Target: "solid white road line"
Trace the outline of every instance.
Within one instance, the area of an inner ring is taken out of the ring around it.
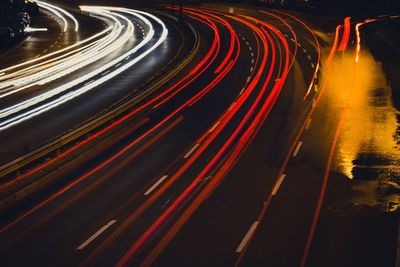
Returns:
[[[148,195],[164,181],[168,176],[169,175],[165,175],[163,176],[150,188],[144,193],[144,195]]]
[[[282,174],[279,179],[275,186],[274,187],[272,192],[272,196],[275,196],[279,189],[283,181],[286,176],[286,174]]]
[[[200,144],[197,144],[194,146],[193,147],[184,157],[186,159],[195,151]]]
[[[250,228],[239,245],[236,250],[236,253],[241,253],[244,248],[253,234],[257,227],[259,223],[258,221],[255,221]]]
[[[300,141],[297,145],[297,146],[293,154],[293,157],[296,157],[302,145],[302,141]]]
[[[117,220],[111,220],[110,222],[105,225],[101,228],[94,234],[88,239],[77,248],[77,250],[81,250],[85,248],[88,245],[96,238],[110,227],[110,226],[114,224]]]

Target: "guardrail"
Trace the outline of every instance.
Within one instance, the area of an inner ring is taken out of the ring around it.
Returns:
[[[28,165],[43,158],[48,155],[56,152],[62,150],[62,148],[71,143],[88,134],[95,129],[109,122],[116,117],[122,114],[128,110],[134,105],[141,101],[158,89],[169,80],[181,71],[185,67],[186,67],[198,52],[200,44],[198,32],[188,23],[186,22],[189,27],[194,34],[196,39],[195,44],[189,54],[179,65],[179,66],[159,80],[145,91],[141,93],[131,100],[119,105],[106,113],[67,133],[54,139],[30,152],[0,166],[0,177],[4,178],[4,177],[16,172],[19,176],[19,170]]]

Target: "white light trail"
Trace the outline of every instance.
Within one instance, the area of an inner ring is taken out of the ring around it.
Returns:
[[[65,10],[59,7],[46,2],[42,1],[35,0],[36,3],[41,7],[50,11],[55,14],[63,20],[64,24],[64,33],[68,28],[68,24],[67,20],[61,15],[63,14],[69,18],[73,21],[75,26],[74,28],[77,33],[79,29],[79,24],[75,17],[71,14]]]
[[[89,91],[118,75],[134,65],[158,47],[167,37],[168,31],[164,23],[156,17],[146,12],[123,8],[82,6],[81,9],[107,19],[108,23],[113,22],[112,26],[100,33],[81,42],[84,46],[74,49],[77,45],[69,47],[60,52],[53,52],[51,56],[46,56],[30,61],[36,65],[20,69],[28,64],[24,63],[1,70],[5,75],[0,76],[0,98],[34,86],[44,85],[74,72],[100,60],[116,51],[126,50],[126,45],[132,38],[134,31],[133,22],[128,17],[132,16],[142,21],[148,29],[146,36],[136,45],[116,58],[111,60],[100,67],[81,76],[36,96],[0,110],[0,130],[4,130],[52,109]],[[162,27],[161,34],[156,37],[154,28],[149,19],[153,20]],[[155,43],[145,48],[153,38],[157,38]],[[10,70],[18,70],[10,73]]]

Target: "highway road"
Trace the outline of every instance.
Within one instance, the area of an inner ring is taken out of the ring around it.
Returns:
[[[214,4],[184,8],[185,20],[198,32],[191,41],[196,40],[200,43],[194,57],[156,91],[141,98],[122,114],[45,161],[41,161],[13,177],[7,177],[0,185],[0,192],[11,199],[17,185],[48,181],[46,187],[42,186],[16,204],[4,210],[0,230],[0,254],[5,266],[314,266],[389,266],[395,262],[398,215],[350,204],[345,199],[350,190],[346,187],[337,148],[349,111],[356,90],[357,72],[366,56],[363,52],[360,30],[365,24],[373,22],[327,21],[322,24],[333,31],[329,34],[312,24],[312,19],[279,10],[271,10]],[[119,89],[118,79],[142,67],[142,74],[124,79],[123,84],[134,84],[160,66],[159,58],[171,58],[182,50],[176,50],[181,37],[172,26],[172,14],[179,14],[175,6],[162,6],[149,13],[129,14],[136,23],[146,21],[141,15],[157,26],[154,40],[142,48],[149,49],[162,40],[163,44],[136,66],[129,66],[129,60],[122,60],[121,66],[132,67],[99,88],[124,91],[113,96],[97,88],[51,110],[28,120],[1,120],[5,132],[26,131],[32,124],[38,133],[54,128],[42,141],[71,126],[63,113],[67,109],[90,118],[88,110],[98,110],[99,106],[109,106],[126,91]],[[60,70],[55,66],[54,75],[82,66],[77,75],[48,82],[61,87],[93,73],[88,79],[72,84],[84,89],[119,68],[113,60],[142,41],[135,38],[109,58],[91,67],[85,65],[93,56],[88,45],[88,58]],[[96,13],[99,18],[113,14],[117,20],[131,9],[83,7],[86,11]],[[14,111],[18,114],[41,108],[42,102],[29,106],[39,94],[21,94],[15,91],[17,101],[25,97],[29,100],[26,109]],[[21,79],[22,88],[32,83],[23,76],[40,74],[41,68],[37,72],[23,71],[8,79]],[[166,27],[173,36],[163,41],[163,21],[169,21]],[[40,119],[50,121],[41,128],[36,128]],[[121,32],[129,30],[128,22],[122,22]],[[54,103],[52,96],[44,100],[45,105]],[[67,89],[61,96],[78,90]],[[111,17],[105,20],[106,25],[112,24]],[[105,41],[108,50],[116,41],[111,45]],[[163,18],[159,22],[153,15]]]
[[[94,17],[86,17],[76,32],[79,20],[75,19],[77,24],[66,15],[65,19],[68,27],[61,26],[64,43],[54,51],[48,50],[39,57],[30,55],[34,58],[21,64],[10,64],[15,61],[15,57],[6,58],[7,66],[1,70],[1,94],[0,98],[1,112],[0,134],[2,139],[10,140],[2,148],[0,159],[3,163],[31,150],[95,117],[117,102],[125,98],[131,97],[141,91],[141,86],[146,80],[149,84],[163,69],[155,66],[165,66],[176,62],[177,52],[190,46],[192,41],[174,38],[169,42],[164,39],[169,35],[165,25],[152,18],[138,13],[132,14],[122,11],[113,16],[101,14],[95,10],[90,10]],[[171,27],[171,36],[177,35],[182,36],[188,33],[182,33]],[[107,82],[114,78],[118,80],[113,82],[113,90],[109,89]],[[17,49],[24,50],[30,50],[29,45]],[[61,115],[64,119],[62,124],[58,123]],[[148,55],[146,62],[140,60]],[[34,38],[38,38],[45,33],[39,32],[39,36]],[[52,37],[58,32],[50,32]],[[138,66],[134,69],[128,69],[134,65]],[[123,76],[115,77],[123,71]],[[186,56],[184,51],[180,56]],[[21,132],[27,133],[21,136]]]

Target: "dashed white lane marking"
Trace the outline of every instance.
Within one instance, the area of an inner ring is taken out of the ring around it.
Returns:
[[[239,91],[239,95],[242,95],[245,89],[246,88],[242,88],[240,92]]]
[[[101,234],[105,231],[116,222],[116,220],[112,220],[109,222],[101,228],[88,239],[77,248],[77,250],[81,250],[85,248],[88,245]]]
[[[296,157],[302,145],[302,141],[298,141],[300,142],[298,143],[295,150],[293,154],[293,157]]]
[[[244,248],[253,234],[257,227],[259,223],[258,221],[255,221],[251,226],[250,228],[239,245],[236,250],[236,253],[241,253]]]
[[[251,64],[254,64],[255,62],[255,60],[253,58],[251,61]]]
[[[246,45],[249,46],[249,42],[247,41],[246,40]]]
[[[302,51],[305,53],[307,53],[307,50],[303,48]]]
[[[102,74],[100,75],[103,76],[104,76],[110,73],[110,71],[107,71]]]
[[[310,127],[310,125],[312,120],[310,117],[309,120],[307,122],[306,128],[305,128],[307,131]]]
[[[279,178],[279,179],[275,185],[272,192],[272,196],[275,196],[277,193],[283,181],[286,176],[286,174],[282,174]]]
[[[293,42],[295,42],[295,39],[291,38],[289,39]]]
[[[209,131],[209,133],[213,132],[217,127],[220,123],[220,121],[217,121]],[[234,107],[233,106],[233,104],[232,104],[230,108]]]
[[[247,84],[250,80],[252,78],[249,76],[246,81]]]
[[[254,57],[254,53],[252,52],[251,51],[251,56]]]
[[[253,69],[253,65],[252,67],[251,65],[250,72],[252,72],[254,68]]]
[[[192,149],[183,157],[186,159],[197,149],[200,144],[197,144],[192,147]]]
[[[302,47],[301,43],[296,44],[300,47]]]
[[[93,80],[90,81],[84,84],[84,86],[91,84],[91,83],[95,81]]]
[[[249,45],[249,50],[252,51],[252,47],[250,46]]]
[[[155,188],[156,189],[168,176],[169,175],[165,175],[163,176],[144,193],[144,195],[148,195],[152,193],[150,192],[153,192]]]
[[[312,59],[310,55],[307,55],[307,57],[310,61]]]
[[[315,68],[315,67],[314,63],[311,63],[311,67],[314,68]]]

